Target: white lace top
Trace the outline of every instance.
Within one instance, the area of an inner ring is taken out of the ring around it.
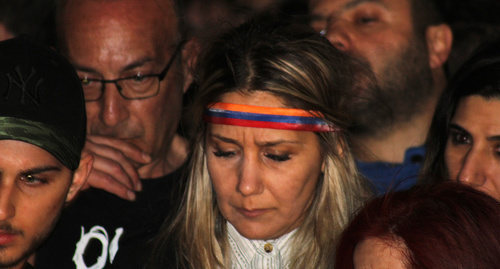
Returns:
[[[232,268],[236,269],[245,268],[249,268],[268,269],[289,268],[290,258],[290,251],[291,247],[290,243],[292,235],[294,234],[296,230],[284,235],[279,238],[271,240],[250,240],[240,235],[236,229],[228,222],[228,234],[229,244],[231,251],[231,256]]]

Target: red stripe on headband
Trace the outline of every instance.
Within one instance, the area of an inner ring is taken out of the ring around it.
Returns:
[[[272,122],[258,121],[249,120],[226,118],[216,117],[204,116],[205,121],[209,123],[216,124],[233,125],[237,126],[252,127],[260,128],[279,129],[299,131],[325,132],[338,131],[330,126],[326,125],[314,124],[305,124],[283,123]]]

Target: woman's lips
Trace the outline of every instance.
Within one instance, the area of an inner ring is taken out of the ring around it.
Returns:
[[[257,209],[249,210],[242,208],[237,208],[237,210],[238,212],[246,217],[251,218],[255,218],[260,216],[266,213],[269,209]]]

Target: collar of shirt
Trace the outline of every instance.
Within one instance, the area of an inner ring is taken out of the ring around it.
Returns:
[[[250,240],[239,234],[237,230],[229,223],[227,222],[229,238],[229,243],[231,250],[231,256],[232,268],[260,268],[264,269],[273,268],[289,268],[290,259],[291,239],[296,230],[282,236],[276,239],[268,240]]]

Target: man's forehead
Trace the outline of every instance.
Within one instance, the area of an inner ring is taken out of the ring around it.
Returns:
[[[370,3],[376,4],[386,8],[391,8],[392,4],[403,1],[411,1],[409,0],[310,0],[310,8],[313,14],[316,13],[320,14],[331,13],[338,13],[352,9],[358,6],[363,4]]]
[[[145,1],[150,4],[140,4],[144,2],[133,0],[129,1],[77,1],[73,4],[66,6],[59,25],[63,51],[70,57],[74,54],[84,54],[86,50],[90,53],[108,54],[114,57],[120,57],[114,53],[125,49],[133,51],[147,50],[151,52],[147,55],[140,55],[135,57],[145,57],[152,53],[161,55],[168,46],[178,42],[179,37],[176,16],[166,16],[170,13],[176,14],[172,5],[162,5],[161,10],[155,0]]]
[[[86,1],[80,1],[69,1],[59,15],[63,19],[58,23],[64,28],[64,24],[79,23],[79,24],[86,23],[96,25],[100,22],[103,26],[110,23],[114,23],[127,24],[131,26],[138,27],[144,26],[150,28],[154,31],[160,31],[164,34],[176,35],[178,31],[178,17],[174,4],[169,1],[143,0],[111,1],[102,0]],[[66,27],[65,31],[71,31],[70,27]]]

